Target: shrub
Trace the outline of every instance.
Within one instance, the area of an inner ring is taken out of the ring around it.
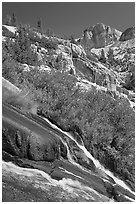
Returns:
[[[11,15],[6,15],[6,16],[3,23],[4,24],[11,26],[16,26],[17,24],[17,18],[15,14],[14,13],[10,16]]]
[[[48,39],[44,37],[42,37],[41,42],[41,46],[48,49],[55,49],[56,50],[58,46],[58,43],[56,42],[55,41],[52,37],[48,37],[50,38]]]
[[[78,44],[76,40],[75,39],[74,35],[71,35],[69,40],[71,41],[69,42],[77,45]]]
[[[27,29],[21,25],[20,25],[17,31],[15,38],[15,43],[13,44],[14,56],[14,60],[15,58],[18,62],[25,63],[26,63],[30,65],[35,65],[35,64],[37,60],[37,54],[32,51],[31,46],[31,42],[28,35]]]
[[[108,60],[111,65],[113,65],[115,60],[114,59],[113,49],[109,48],[109,50],[107,56]]]
[[[11,56],[12,58],[21,63],[26,63],[30,65],[36,65],[37,59],[37,55],[31,48],[31,42],[28,33],[27,28],[23,27],[25,26],[20,25],[18,28],[16,34],[15,32],[15,37],[14,41],[8,37],[5,44],[6,49],[7,47],[7,51]]]
[[[22,69],[20,67],[19,63],[16,62],[18,61],[16,61],[9,56],[8,57],[4,59],[2,66],[2,76],[6,79],[8,80],[15,85],[19,84],[18,83],[19,77],[22,71]]]
[[[105,54],[103,48],[101,51],[101,55],[99,59],[100,62],[105,63],[106,63],[106,59]]]

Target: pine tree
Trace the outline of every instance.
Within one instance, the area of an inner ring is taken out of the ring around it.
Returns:
[[[106,59],[105,54],[103,48],[101,51],[101,55],[99,61],[103,62],[101,63],[106,63]]]
[[[14,13],[13,13],[11,17],[11,24],[12,26],[16,26],[17,24],[17,19]]]
[[[18,28],[17,32],[15,34],[15,40],[13,46],[14,46],[13,49],[14,53],[13,51],[13,58],[19,62],[22,63],[26,63],[30,65],[34,65],[37,60],[37,57],[36,52],[35,54],[31,48],[31,43],[30,39],[28,35],[29,30],[24,26],[20,25]]]
[[[3,20],[3,24],[7,25],[11,25],[11,16],[10,15],[6,15],[5,19]]]
[[[41,34],[42,30],[42,25],[41,20],[38,20],[37,25],[38,32],[40,32]]]
[[[46,31],[46,35],[49,37],[53,37],[54,35],[53,29],[52,31],[49,27]]]
[[[109,63],[112,65],[114,64],[114,56],[113,49],[109,48],[108,54],[107,55]]]
[[[77,43],[75,39],[74,35],[71,35],[70,38],[70,42],[74,44],[78,44]]]
[[[17,26],[17,18],[15,14],[14,13],[11,15],[6,15],[5,20],[4,18],[3,24],[5,24],[11,26]]]

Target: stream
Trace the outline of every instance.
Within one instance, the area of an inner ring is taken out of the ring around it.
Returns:
[[[134,192],[120,179],[115,176],[114,175],[112,172],[107,169],[105,169],[103,165],[101,165],[99,161],[95,159],[85,147],[84,144],[82,145],[79,144],[73,137],[70,133],[63,131],[55,125],[51,123],[48,119],[42,118],[52,126],[50,127],[54,127],[53,128],[58,130],[64,134],[76,143],[79,148],[84,151],[84,152],[86,156],[87,157],[92,160],[97,169],[101,170],[104,173],[114,179],[115,182],[119,185],[123,187],[135,195],[135,192]],[[70,153],[69,148],[66,143],[64,144],[66,145],[68,152],[68,158],[70,162],[74,164],[75,163],[72,158]]]
[[[73,136],[73,135],[62,130],[52,123],[47,119],[40,116],[22,114],[20,111],[13,107],[5,105],[3,107],[3,159],[2,164],[3,168],[2,172],[3,190],[4,201],[24,201],[24,196],[27,197],[26,201],[38,201],[42,202],[53,201],[66,201],[70,202],[74,201],[81,202],[87,201],[94,202],[114,202],[116,201],[129,202],[135,201],[135,194],[125,183],[125,182],[115,176],[112,172],[107,169],[96,159],[95,159],[85,147],[83,141],[79,144]],[[58,152],[55,156],[53,151]],[[62,151],[62,147],[67,149]],[[62,143],[64,147],[59,145]],[[45,151],[49,151],[47,155]],[[46,157],[44,159],[44,153]]]

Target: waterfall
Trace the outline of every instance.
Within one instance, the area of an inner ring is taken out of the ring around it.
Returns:
[[[102,166],[104,165],[101,165],[99,161],[94,158],[90,153],[91,152],[88,152],[84,145],[80,145],[70,134],[71,133],[67,133],[68,137],[72,139],[77,145],[80,149],[82,149],[87,157],[92,160],[97,169],[99,169],[104,172],[109,176],[114,179],[115,182],[119,185],[123,187],[132,193],[135,194],[122,180],[117,178],[118,177],[115,177],[113,173],[107,169]]]
[[[70,133],[63,131],[55,125],[50,122],[47,118],[44,118],[40,116],[42,118],[49,124],[51,125],[51,127],[58,130],[64,134],[76,143],[79,148],[84,151],[85,155],[90,159],[92,160],[97,169],[101,170],[103,172],[107,175],[111,177],[116,183],[117,184],[131,192],[131,193],[135,195],[135,192],[134,192],[124,183],[125,182],[115,176],[114,175],[112,172],[107,169],[102,166],[104,165],[101,165],[99,161],[95,159],[85,147],[84,144],[82,145],[79,144],[73,137]],[[70,161],[72,163],[76,165],[78,165],[72,158],[68,147],[66,143],[65,142],[65,146],[67,147],[67,154],[68,158]]]
[[[67,155],[68,161],[79,168],[87,173],[91,174],[91,171],[87,169],[79,164],[75,162],[71,155],[69,148],[66,142],[61,138],[60,138],[63,144],[66,146],[67,150]],[[92,171],[92,176],[94,174]],[[104,179],[104,178],[103,177],[103,179]]]
[[[70,162],[75,165],[77,164],[73,159],[70,153],[70,152],[69,148],[66,142],[61,138],[60,138],[63,144],[66,146],[67,150],[67,157]]]

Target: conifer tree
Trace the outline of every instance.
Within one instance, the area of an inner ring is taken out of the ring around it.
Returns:
[[[3,23],[10,26],[16,26],[17,24],[17,18],[15,14],[14,13],[11,15],[6,15],[6,16]]]
[[[70,38],[70,42],[74,44],[78,44],[77,43],[75,39],[74,35],[71,35]]]
[[[11,16],[10,15],[6,15],[5,20],[4,18],[3,24],[7,25],[11,25]]]
[[[14,13],[13,13],[11,17],[11,24],[12,26],[16,26],[17,23],[17,19]]]
[[[41,20],[38,20],[37,25],[38,32],[40,32],[41,34],[42,30],[42,25]]]
[[[114,64],[114,56],[113,49],[109,48],[108,55],[107,55],[109,63],[112,65]]]
[[[99,61],[101,61],[103,63],[107,62],[106,61],[106,59],[105,54],[103,48],[101,51],[101,55]]]

